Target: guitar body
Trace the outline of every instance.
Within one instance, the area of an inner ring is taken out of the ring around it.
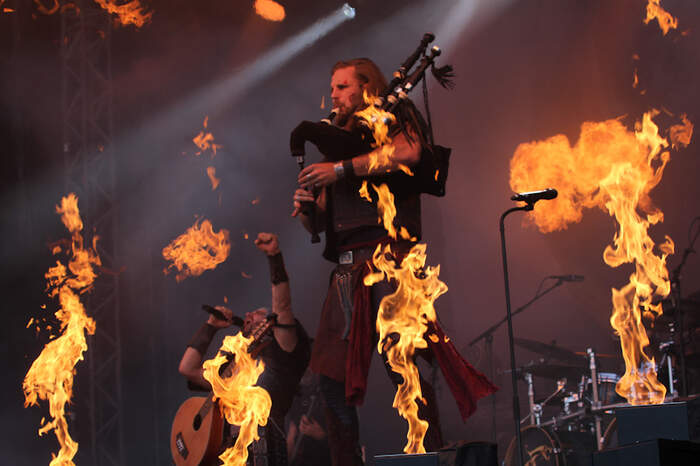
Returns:
[[[218,465],[218,455],[222,445],[224,420],[219,408],[211,396],[205,397],[191,397],[182,404],[176,413],[171,432],[170,444],[172,457],[176,466],[211,466]],[[247,349],[254,359],[272,340],[270,335],[273,327],[276,322],[276,317],[273,313],[257,326],[252,333],[253,339]],[[231,358],[227,364],[236,363]]]
[[[177,411],[172,427],[170,444],[172,457],[176,466],[207,466],[216,464],[223,437],[223,419],[217,405],[213,403],[211,397],[191,397],[184,402]]]

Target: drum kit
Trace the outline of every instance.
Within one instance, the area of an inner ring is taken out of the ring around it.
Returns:
[[[599,358],[618,358],[607,354],[596,354],[592,347],[583,352],[576,352],[554,345],[531,340],[515,338],[515,344],[538,354],[542,358],[517,368],[518,375],[527,385],[529,413],[521,420],[521,434],[525,464],[529,466],[573,466],[590,463],[590,454],[596,450],[612,446],[616,443],[614,413],[617,408],[627,405],[614,389],[621,376],[615,373],[599,371]],[[541,378],[556,382],[553,390],[543,398],[536,398],[535,378]],[[504,464],[508,466],[517,466],[517,446],[514,438],[507,449]]]
[[[616,410],[630,405],[614,390],[621,377],[618,373],[601,371],[601,361],[612,363],[610,367],[621,368],[620,355],[598,354],[590,347],[584,352],[577,352],[555,345],[532,340],[515,338],[514,344],[537,354],[540,358],[516,369],[518,377],[527,385],[529,413],[520,421],[524,465],[529,466],[567,466],[590,465],[591,454],[597,450],[617,447],[617,433]],[[652,322],[644,322],[650,341],[647,351],[655,358],[659,379],[667,388],[666,401],[700,391],[700,291],[680,301],[679,306],[664,302],[664,313]],[[515,437],[509,444],[504,461],[505,466],[517,466],[517,441]],[[555,385],[543,399],[536,396],[535,382],[537,377]],[[684,323],[678,329],[679,311]]]

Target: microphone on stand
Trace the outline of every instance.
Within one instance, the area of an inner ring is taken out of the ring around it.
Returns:
[[[202,305],[202,310],[214,316],[218,319],[225,321],[229,320],[223,313],[214,307],[209,305]],[[243,319],[239,317],[234,315],[231,319],[232,324],[242,328],[244,323]]]
[[[555,279],[562,281],[571,282],[579,282],[584,281],[584,276],[580,275],[570,274],[568,275],[553,275],[548,277],[548,278]]]
[[[516,201],[521,201],[525,202],[529,204],[533,204],[539,200],[550,200],[556,198],[558,194],[557,190],[552,188],[547,188],[547,189],[536,191],[517,193],[511,197],[511,200]]]

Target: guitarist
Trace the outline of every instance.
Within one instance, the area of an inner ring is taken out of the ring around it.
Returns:
[[[283,430],[285,417],[290,407],[299,382],[308,364],[310,356],[309,339],[304,329],[292,313],[289,281],[276,235],[269,233],[259,233],[255,243],[258,249],[265,253],[269,261],[272,287],[272,313],[277,319],[270,335],[265,336],[257,346],[258,356],[264,363],[265,369],[256,383],[267,390],[272,400],[272,406],[267,426],[260,427],[260,439],[251,446],[252,451],[249,457],[249,464],[266,464],[270,466],[284,466],[288,465],[285,435]],[[189,388],[210,391],[212,387],[203,376],[202,362],[216,331],[232,326],[234,317],[232,311],[224,306],[216,306],[221,316],[212,314],[191,339],[180,362],[179,371],[187,379]],[[265,308],[246,313],[241,331],[248,336],[265,323],[268,314]],[[221,451],[235,443],[235,426],[226,427]]]

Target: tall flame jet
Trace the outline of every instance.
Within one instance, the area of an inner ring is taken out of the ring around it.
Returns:
[[[216,357],[203,363],[204,371],[204,378],[210,382],[213,390],[214,398],[226,419],[230,424],[241,427],[235,444],[223,452],[219,457],[225,466],[245,466],[248,456],[248,446],[254,441],[259,439],[258,426],[266,426],[271,406],[271,399],[269,393],[263,388],[255,385],[260,375],[264,370],[263,361],[255,360],[247,350],[253,339],[244,337],[242,333],[226,336]],[[233,357],[233,367],[231,375],[222,377],[219,373],[222,366],[227,363],[229,357]],[[228,357],[226,353],[234,355]]]
[[[658,128],[652,119],[659,113],[655,110],[646,113],[634,132],[628,131],[618,119],[583,123],[578,143],[572,148],[565,135],[556,135],[546,140],[518,145],[511,161],[510,187],[516,192],[532,190],[542,186],[555,186],[559,193],[558,198],[544,206],[536,206],[528,218],[544,233],[566,229],[569,224],[581,221],[584,208],[598,207],[614,217],[618,226],[612,245],[606,247],[603,256],[605,263],[615,268],[629,262],[635,266],[628,284],[619,289],[612,288],[613,313],[610,321],[620,339],[626,370],[617,387],[617,392],[633,404],[663,403],[666,389],[657,379],[654,361],[645,354],[644,349],[649,343],[641,318],[643,312],[652,317],[662,312],[660,305],[652,302],[668,295],[671,290],[665,258],[674,251],[674,244],[668,236],[657,246],[649,236],[648,227],[663,221],[663,213],[652,205],[649,193],[661,180],[664,169],[670,158],[667,140],[659,135]],[[682,123],[669,129],[673,148],[687,146],[692,136],[693,125],[682,115]]]
[[[47,343],[26,374],[23,384],[25,399],[25,407],[38,404],[38,399],[48,400],[51,421],[43,425],[38,432],[40,436],[53,430],[60,445],[59,453],[53,455],[49,466],[69,466],[74,464],[72,460],[78,450],[78,444],[69,435],[67,422],[65,416],[65,406],[72,397],[73,378],[76,365],[82,359],[87,346],[85,333],[94,334],[96,327],[94,320],[87,316],[79,295],[89,291],[96,277],[93,267],[102,265],[96,250],[96,236],[93,240],[91,247],[85,248],[81,232],[83,225],[79,212],[77,197],[72,193],[61,199],[61,205],[56,207],[56,212],[61,214],[61,221],[72,234],[71,257],[66,266],[60,261],[46,273],[47,289],[51,298],[58,296],[60,307],[55,314],[60,323],[61,335]],[[60,248],[55,248],[54,253],[60,252]]]
[[[433,304],[436,299],[447,291],[447,286],[438,279],[439,267],[425,267],[426,255],[426,244],[416,244],[400,262],[393,255],[389,244],[384,247],[380,244],[374,252],[372,262],[377,271],[366,276],[363,284],[370,286],[384,279],[395,280],[398,285],[395,293],[383,297],[379,307],[376,324],[379,335],[378,351],[385,354],[393,371],[401,375],[403,382],[398,386],[393,405],[408,424],[407,441],[404,452],[410,454],[425,453],[423,442],[429,424],[418,417],[418,402],[427,403],[422,395],[418,370],[414,360],[415,350],[428,347],[424,338],[429,322],[437,320]],[[394,116],[373,105],[374,99],[365,94],[364,99],[368,106],[355,114],[364,120],[372,130],[376,147],[381,148],[370,155],[370,167],[389,167],[394,150],[387,122],[394,122]],[[379,220],[392,238],[397,239],[397,233],[404,239],[409,239],[409,234],[403,226],[397,231],[393,224],[396,213],[393,195],[385,183],[379,186],[371,185],[377,195],[378,210],[381,216]],[[372,203],[368,185],[365,181],[360,188],[360,195]],[[405,173],[413,175],[408,167],[400,167]]]

